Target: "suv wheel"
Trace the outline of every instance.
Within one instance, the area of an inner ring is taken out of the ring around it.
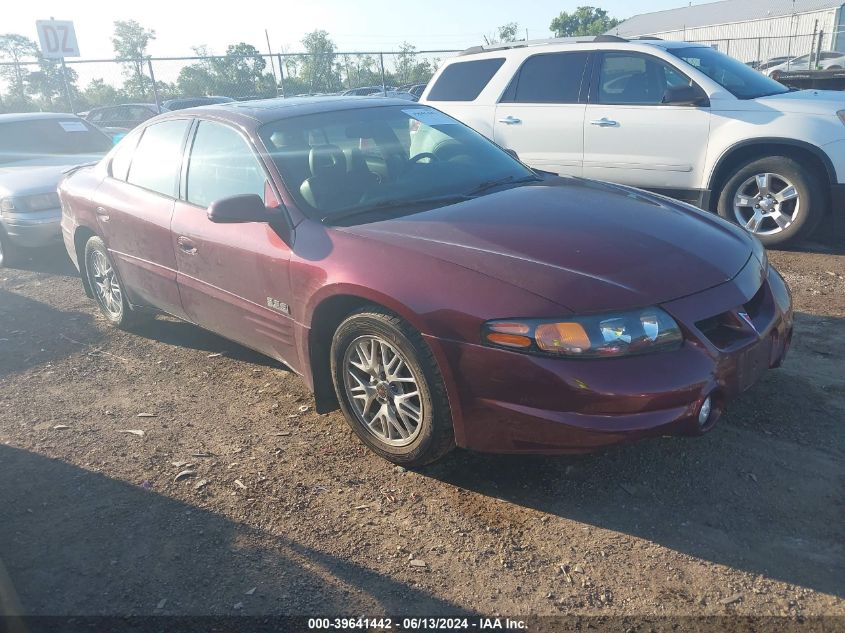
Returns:
[[[745,164],[726,182],[719,197],[718,212],[720,216],[743,227],[757,237],[765,246],[777,246],[809,237],[817,227],[824,215],[827,200],[821,178],[799,163],[785,156],[773,156],[752,161]]]
[[[420,466],[437,460],[454,447],[454,436],[450,411],[442,378],[431,350],[418,332],[400,318],[373,306],[350,315],[337,329],[331,346],[331,369],[338,400],[347,421],[358,436],[371,450],[389,461],[406,466]]]
[[[108,321],[118,327],[126,329],[135,324],[139,319],[138,313],[133,312],[127,300],[115,268],[104,243],[100,237],[94,236],[86,242],[84,257],[84,271],[87,277],[89,285],[92,290],[99,308]]]

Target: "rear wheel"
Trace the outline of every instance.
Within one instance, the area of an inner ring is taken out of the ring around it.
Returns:
[[[139,314],[132,310],[127,300],[115,268],[104,243],[100,237],[92,236],[85,245],[84,269],[90,287],[100,310],[110,323],[125,330],[136,324],[140,319]]]
[[[437,460],[454,447],[454,436],[450,411],[442,378],[432,352],[419,333],[398,317],[374,306],[350,315],[337,329],[332,343],[331,354],[332,375],[338,399],[347,421],[358,436],[371,450],[393,463],[409,466],[420,466]]]
[[[745,228],[768,246],[777,246],[807,238],[816,230],[826,211],[827,199],[821,177],[793,159],[783,156],[773,156],[748,162],[741,166],[725,184],[719,196],[718,211],[720,216]]]

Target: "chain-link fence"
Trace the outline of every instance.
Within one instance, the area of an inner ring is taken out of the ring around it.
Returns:
[[[133,103],[165,104],[168,100],[204,96],[224,96],[239,100],[321,94],[339,94],[355,88],[376,87],[390,91],[428,82],[442,59],[458,52],[453,50],[399,51],[261,54],[152,58],[133,60],[68,60],[64,63],[50,60],[7,62],[0,63],[0,112],[41,111],[85,111],[97,107]]]

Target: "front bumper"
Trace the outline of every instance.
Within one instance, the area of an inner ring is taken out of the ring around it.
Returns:
[[[61,216],[60,209],[21,214],[5,215],[0,218],[0,223],[13,244],[24,247],[41,247],[59,243],[61,239],[61,230],[60,226]]]
[[[786,354],[792,335],[791,297],[784,281],[773,268],[763,271],[754,257],[733,281],[661,306],[677,319],[685,334],[685,343],[677,350],[633,357],[601,360],[571,360],[540,357],[454,341],[439,341],[457,379],[454,387],[461,410],[460,429],[456,428],[456,438],[461,447],[490,452],[567,453],[593,451],[606,446],[658,435],[696,435],[712,429],[730,400],[752,386],[768,368],[780,366]],[[711,396],[713,411],[703,425],[698,424],[699,409],[707,396]],[[746,313],[748,322],[736,315]]]

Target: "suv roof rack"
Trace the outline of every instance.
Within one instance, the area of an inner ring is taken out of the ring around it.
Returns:
[[[488,45],[478,45],[470,47],[457,54],[460,56],[492,51],[512,49],[516,48],[554,44],[588,43],[599,42],[628,42],[629,40],[618,36],[605,34],[594,36],[582,36],[538,39],[532,40],[524,40]]]

